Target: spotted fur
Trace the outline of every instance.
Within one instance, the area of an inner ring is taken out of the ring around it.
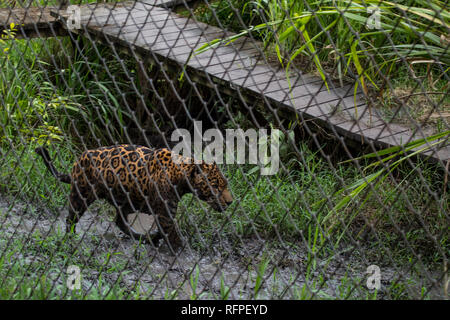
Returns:
[[[66,227],[68,232],[73,228],[91,203],[98,199],[105,199],[113,205],[118,211],[116,222],[117,226],[125,233],[134,238],[143,239],[143,235],[135,232],[127,222],[127,216],[134,212],[154,214],[162,232],[158,231],[151,234],[152,242],[157,243],[161,237],[165,237],[174,248],[179,246],[182,242],[176,229],[174,219],[179,201],[184,194],[192,192],[200,199],[205,201],[218,211],[224,211],[233,200],[229,190],[227,181],[216,164],[195,164],[189,159],[175,155],[168,149],[153,149],[141,146],[127,145],[117,145],[85,151],[74,164],[70,176],[58,172],[52,163],[48,151],[42,147],[36,149],[37,153],[43,157],[45,165],[56,178],[63,182],[71,184],[69,214],[66,221]]]

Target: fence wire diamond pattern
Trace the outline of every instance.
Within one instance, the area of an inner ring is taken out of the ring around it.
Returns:
[[[433,0],[300,0],[199,0],[79,1],[0,1],[0,299],[448,299],[450,119],[449,78],[450,52],[450,15],[447,1]]]

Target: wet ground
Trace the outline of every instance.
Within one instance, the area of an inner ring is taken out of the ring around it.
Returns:
[[[367,289],[367,284],[370,274],[366,274],[366,270],[369,265],[376,264],[380,266],[381,274],[381,286],[377,293],[376,298],[391,298],[391,286],[393,282],[403,281],[408,275],[409,270],[402,270],[401,266],[392,267],[380,261],[369,261],[360,246],[355,251],[352,246],[338,248],[325,257],[307,258],[313,256],[306,246],[283,243],[261,239],[221,239],[220,244],[209,245],[207,250],[195,250],[188,242],[184,248],[173,255],[163,242],[158,248],[145,244],[139,245],[119,231],[111,221],[111,215],[102,203],[92,205],[77,225],[77,234],[81,237],[72,245],[79,249],[75,254],[82,252],[90,252],[79,257],[80,261],[85,261],[80,267],[82,274],[82,290],[86,291],[97,285],[100,278],[100,268],[96,265],[109,258],[107,271],[101,272],[101,279],[112,286],[116,283],[132,292],[139,289],[143,296],[155,299],[168,298],[187,299],[191,298],[210,299],[220,298],[227,294],[228,299],[245,299],[254,298],[257,291],[257,298],[293,299],[308,298],[351,298],[366,299],[375,291]],[[17,238],[38,231],[42,238],[64,232],[67,210],[61,210],[58,217],[45,209],[40,209],[19,201],[13,201],[0,197],[0,235],[2,239]],[[34,262],[44,260],[35,252],[21,252],[20,257]],[[414,297],[425,280],[414,279],[409,290]],[[146,216],[143,220],[144,228],[153,220]],[[62,286],[66,280],[60,276],[56,281]],[[439,294],[440,290],[433,290],[433,295]],[[143,227],[136,224],[135,229]]]

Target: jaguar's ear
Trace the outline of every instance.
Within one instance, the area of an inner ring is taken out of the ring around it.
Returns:
[[[190,178],[191,181],[195,181],[195,180],[200,172],[200,169],[198,164],[193,163],[192,166],[192,168]]]
[[[192,189],[194,189],[191,191],[198,190],[201,183],[201,178],[199,165],[193,163],[191,172],[189,176],[189,183]]]
[[[196,164],[194,163],[192,164],[193,168],[191,172],[191,181],[195,181],[201,179],[202,175],[202,172],[204,168],[204,164],[203,162],[200,164]]]

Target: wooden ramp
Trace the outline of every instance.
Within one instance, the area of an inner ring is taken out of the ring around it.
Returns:
[[[62,28],[60,23],[58,23],[58,19],[51,15],[51,11],[55,11],[55,7],[48,7],[42,8],[33,7],[29,8],[5,9],[0,9],[0,35],[5,29],[8,30],[13,22],[17,31],[16,38],[54,37],[67,35],[66,29]]]
[[[305,120],[310,120],[339,136],[365,145],[372,144],[377,147],[397,146],[419,138],[424,138],[427,133],[420,130],[415,135],[413,129],[385,122],[375,109],[369,110],[362,93],[354,94],[353,85],[338,87],[330,82],[328,91],[322,80],[317,76],[296,73],[287,80],[285,71],[267,62],[262,54],[261,43],[245,37],[227,46],[223,45],[197,55],[193,52],[207,42],[217,38],[223,38],[230,35],[222,30],[175,14],[163,7],[167,1],[159,1],[145,0],[145,3],[133,1],[127,2],[94,4],[81,6],[81,29],[72,31],[106,43],[131,49],[159,63],[185,69],[191,78],[205,85],[216,86],[221,90],[233,94],[238,94],[250,101],[260,99],[268,106],[299,115]],[[429,155],[432,159],[446,161],[450,158],[450,150],[449,141],[445,141]],[[64,20],[68,18],[65,12],[56,10],[51,14]]]

